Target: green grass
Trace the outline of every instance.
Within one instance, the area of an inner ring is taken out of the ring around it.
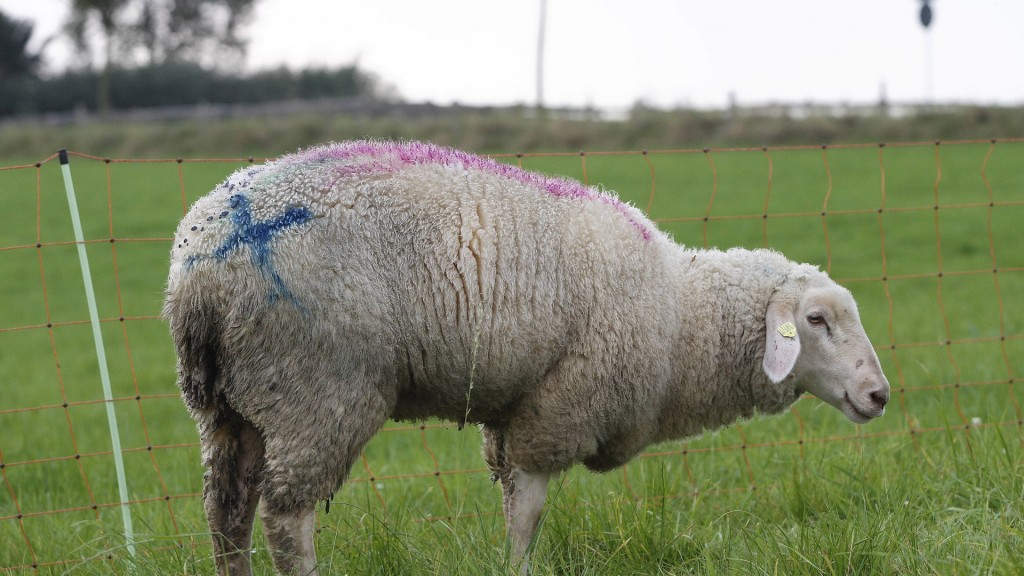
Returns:
[[[1016,574],[1024,571],[1024,461],[1020,376],[1024,371],[1024,257],[1019,238],[1024,216],[1024,144],[995,144],[606,155],[525,156],[523,167],[582,179],[615,190],[650,214],[680,242],[692,245],[770,247],[827,269],[851,289],[893,388],[892,408],[882,420],[860,428],[814,398],[804,398],[786,415],[737,424],[716,434],[655,447],[622,470],[598,476],[575,468],[553,484],[533,562],[537,574]],[[175,393],[173,353],[166,327],[158,318],[171,234],[185,206],[245,162],[112,163],[72,157],[72,168],[88,244],[123,445],[139,555],[131,561],[124,546],[105,411],[78,264],[58,163],[0,172],[0,295],[0,462],[0,572],[56,574],[154,573],[205,574],[214,571],[200,502],[201,474],[194,426]],[[351,479],[319,519],[318,552],[325,574],[508,574],[499,488],[492,487],[479,454],[479,433],[440,423],[392,424],[369,444]],[[256,534],[256,572],[271,571],[262,536]]]

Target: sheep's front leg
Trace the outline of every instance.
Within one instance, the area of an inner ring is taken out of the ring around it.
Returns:
[[[513,560],[520,563],[520,573],[526,575],[529,570],[528,553],[539,523],[545,500],[547,488],[551,473],[530,473],[517,468],[513,468],[501,476],[504,495],[504,511]]]
[[[265,505],[261,505],[260,515],[264,525],[264,530],[276,569],[283,574],[289,575],[314,576],[318,575],[314,545],[315,513],[313,509],[296,513],[274,513],[269,511]]]

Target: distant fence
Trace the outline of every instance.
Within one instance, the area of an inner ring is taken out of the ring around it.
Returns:
[[[107,122],[153,122],[218,120],[236,118],[282,117],[305,114],[321,116],[342,115],[358,118],[390,118],[419,119],[458,118],[469,114],[511,114],[533,119],[537,113],[536,107],[530,105],[484,106],[453,103],[442,105],[429,102],[403,102],[383,98],[343,97],[232,104],[210,103],[113,110],[102,119]],[[692,109],[680,112],[698,112],[725,118],[850,118],[883,117],[902,118],[923,115],[949,115],[962,113],[979,107],[959,104],[929,104],[881,101],[869,104],[841,102],[768,103],[742,106],[733,104],[721,110]],[[33,124],[53,126],[64,126],[100,120],[98,111],[82,107],[74,110],[27,115],[0,117],[0,125]],[[629,107],[602,109],[591,107],[546,107],[543,112],[548,118],[587,121],[630,119],[632,111]],[[640,103],[632,110],[644,110]]]
[[[837,426],[838,415],[805,407],[815,401],[803,400],[775,425],[742,424],[711,438],[655,446],[644,458],[672,458],[686,470],[686,488],[668,497],[739,493],[779,480],[764,472],[759,456],[782,450],[799,454],[825,446],[891,442],[917,444],[942,433],[970,434],[976,427],[1000,427],[1024,440],[1020,374],[1024,369],[1024,139],[959,142],[729,149],[498,155],[500,160],[548,172],[564,174],[619,191],[683,243],[707,246],[771,246],[795,259],[817,263],[853,291],[894,391],[889,415],[869,427]],[[166,325],[158,317],[172,232],[190,203],[250,159],[120,160],[70,153],[70,163],[82,224],[81,239],[70,222],[67,191],[55,156],[33,164],[0,168],[0,287],[0,565],[0,573],[78,562],[90,556],[67,543],[102,541],[132,546],[131,517],[146,534],[180,539],[201,521],[199,456],[195,433],[174,386],[174,360]],[[398,463],[366,456],[348,483],[368,487],[383,504],[382,486],[393,481],[438,485],[440,499],[430,519],[464,515],[448,488],[455,477],[484,474],[483,462],[436,449],[432,433],[448,425],[429,422],[387,426],[380,442],[404,439],[417,455]],[[709,483],[695,469],[722,457],[738,460],[734,476]],[[89,306],[83,288],[81,253],[90,261],[96,306]],[[623,468],[624,489],[633,493],[630,466]]]
[[[109,122],[148,122],[226,119],[230,118],[281,117],[293,115],[344,115],[356,118],[401,118],[408,119],[460,117],[468,113],[520,112],[527,116],[532,115],[534,108],[529,106],[505,107],[461,105],[439,105],[428,102],[416,103],[391,101],[386,99],[350,97],[275,101],[271,102],[226,104],[214,103],[115,110],[102,120]],[[0,124],[37,124],[59,126],[99,120],[99,115],[95,110],[81,109],[24,116],[0,117]],[[598,119],[601,113],[593,109],[554,108],[545,110],[551,117],[581,119]]]

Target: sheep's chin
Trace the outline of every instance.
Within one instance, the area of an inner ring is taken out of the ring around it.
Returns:
[[[837,394],[832,392],[820,394],[812,390],[807,391],[827,404],[837,409],[843,414],[852,422],[856,424],[863,424],[872,420],[875,416],[864,412],[854,405],[850,399],[848,394],[844,393]],[[803,393],[799,386],[796,389],[798,394]]]
[[[856,424],[863,424],[868,422],[875,417],[860,411],[851,401],[848,396],[844,396],[841,400],[841,402],[838,407],[839,409],[848,419]]]

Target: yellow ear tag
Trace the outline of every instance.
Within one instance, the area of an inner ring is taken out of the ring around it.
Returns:
[[[794,338],[797,333],[795,325],[791,322],[786,322],[778,327],[778,332],[783,336],[787,338]]]

